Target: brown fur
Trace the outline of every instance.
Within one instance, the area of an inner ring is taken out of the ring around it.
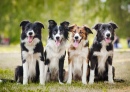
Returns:
[[[74,24],[74,25],[70,26],[69,29],[72,34],[72,37],[71,37],[71,44],[68,51],[68,64],[70,64],[70,62],[74,62],[71,60],[70,53],[78,49],[73,46],[74,39],[73,38],[75,34],[78,33],[80,35],[81,39],[79,43],[79,45],[82,40],[87,40],[87,38],[89,33],[92,33],[91,30],[87,26],[78,26]],[[73,76],[72,79],[74,79],[74,80],[81,80],[81,78],[82,76],[80,76],[78,74],[75,75],[73,74]],[[88,42],[84,43],[84,45],[82,46],[82,48],[88,47],[89,46],[89,43]],[[88,55],[86,59],[87,64],[90,61],[88,60]],[[87,69],[87,76],[86,77],[89,75],[89,69]],[[90,30],[89,32],[86,31]],[[83,68],[83,65],[82,68]],[[88,51],[89,51],[89,50]],[[89,53],[89,52],[88,53]],[[87,54],[86,54],[87,55]]]

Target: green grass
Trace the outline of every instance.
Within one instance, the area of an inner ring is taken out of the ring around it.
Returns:
[[[10,53],[20,52],[20,45],[18,44],[19,45],[15,45],[3,46],[1,44],[0,49],[0,53],[7,53],[12,52]]]
[[[99,92],[97,91],[102,92],[100,91],[104,92],[107,92],[112,90],[121,89],[127,87],[129,87],[130,85],[130,84],[127,80],[125,83],[118,83],[111,85],[112,84],[108,84],[101,82],[96,83],[92,85],[84,85],[79,81],[75,82],[77,81],[73,81],[71,85],[67,84],[60,85],[58,82],[49,82],[45,84],[47,85],[39,85],[38,83],[34,84],[35,83],[30,83],[27,85],[18,84],[14,83],[0,83],[0,92],[81,92],[92,91]],[[2,70],[4,69],[0,69],[0,75],[2,75],[2,77],[12,79],[13,77],[13,71],[11,71],[8,69]]]
[[[57,82],[51,82],[45,83],[47,84],[43,86],[38,83],[29,83],[28,85],[24,85],[15,83],[8,83],[10,82],[4,83],[0,83],[0,92],[119,92],[129,92],[130,88],[130,66],[129,68],[130,62],[130,51],[122,50],[123,51],[118,50],[120,51],[115,51],[114,55],[113,64],[115,66],[116,70],[116,77],[114,78],[120,78],[125,80],[125,82],[121,83],[116,83],[112,85],[111,84],[107,84],[103,82],[94,83],[93,85],[84,85],[80,82],[82,81],[73,81],[71,85],[66,84],[66,83],[63,85],[61,85]],[[20,48],[19,45],[15,46],[11,45],[12,46],[5,46],[7,47],[1,46],[0,47],[0,78],[13,79],[14,79],[14,69],[17,65],[21,64],[20,52]],[[126,39],[122,40],[121,39],[121,43],[123,41],[124,42],[125,40]],[[125,46],[124,44],[123,46]]]

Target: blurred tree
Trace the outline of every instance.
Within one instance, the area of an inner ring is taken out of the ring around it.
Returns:
[[[21,27],[20,29],[19,25],[22,20],[28,20],[32,22],[36,21],[40,21],[41,22],[45,25],[45,29],[43,31],[43,40],[46,40],[48,31],[48,21],[49,19],[53,19],[57,21],[59,25],[59,23],[65,20],[69,21],[72,24],[76,23],[77,24],[81,25],[86,24],[91,27],[94,26],[95,23],[102,22],[108,22],[113,21],[118,24],[119,28],[119,29],[117,32],[120,37],[123,37],[130,36],[130,31],[129,33],[130,25],[129,27],[130,21],[130,13],[129,13],[127,8],[130,3],[130,0],[84,0],[38,0],[13,0],[2,0],[0,4],[0,35],[5,35],[3,36],[8,37],[11,39],[11,43],[18,43],[20,40],[20,33]]]
[[[117,23],[119,27],[119,31],[118,29],[117,33],[120,37],[124,37],[125,38],[129,36],[130,38],[130,31],[129,33],[130,29],[130,12],[128,12],[128,5],[130,5],[130,0],[114,0],[114,2],[113,4],[113,0],[108,0],[107,7],[109,4],[109,10],[111,18],[111,19]]]

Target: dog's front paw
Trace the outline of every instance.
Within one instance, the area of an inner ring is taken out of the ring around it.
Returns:
[[[59,80],[59,84],[63,85],[64,83],[63,82]]]
[[[87,85],[87,82],[81,82],[85,85]]]
[[[64,83],[59,81],[59,84],[63,85]]]
[[[23,85],[28,85],[28,82],[27,81],[23,81]]]
[[[40,85],[45,85],[45,82],[40,82]]]
[[[89,83],[87,84],[91,85],[95,82],[89,81]]]
[[[71,84],[71,80],[70,82],[68,79],[67,84]]]
[[[115,84],[114,81],[108,81],[109,84]]]
[[[104,81],[104,83],[111,84],[116,84],[112,81]]]
[[[85,77],[82,77],[82,83],[86,85],[87,84],[86,79]]]
[[[28,83],[23,83],[23,85],[28,85]]]
[[[92,54],[95,56],[100,56],[102,54],[100,52],[96,52],[96,51]]]

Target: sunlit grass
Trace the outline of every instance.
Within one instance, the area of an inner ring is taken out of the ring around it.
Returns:
[[[126,87],[129,87],[130,85],[130,83],[126,81],[127,82],[122,83],[118,83],[111,85],[112,84],[107,84],[103,82],[94,83],[93,85],[84,85],[80,82],[82,81],[72,81],[72,82],[71,86],[70,84],[63,83],[65,84],[61,85],[57,82],[47,82],[46,85],[41,85],[38,83],[29,83],[28,85],[24,85],[15,83],[8,83],[10,82],[4,83],[0,83],[0,92],[6,92],[4,91],[8,92],[6,91],[13,92],[26,92],[24,91],[29,92],[87,92],[85,91],[91,92],[89,91],[96,92],[107,92],[111,90],[111,91],[113,90],[117,90],[121,89],[120,90]],[[10,79],[13,79],[13,71],[7,70],[9,69],[5,70],[0,69],[0,75],[2,75],[2,77]]]
[[[94,83],[93,85],[84,85],[80,82],[82,81],[72,81],[72,83],[71,85],[64,83],[64,85],[60,85],[57,80],[57,82],[47,82],[46,85],[39,85],[39,83],[29,83],[28,85],[24,85],[15,83],[8,83],[10,82],[4,83],[0,83],[0,92],[119,92],[129,92],[130,88],[130,69],[129,64],[130,66],[129,57],[130,52],[126,51],[128,52],[122,51],[124,52],[115,52],[114,60],[113,65],[115,66],[116,72],[115,78],[120,78],[125,80],[125,82],[121,83],[114,82],[116,83],[112,85],[111,84],[107,84],[103,82]],[[3,54],[1,53],[2,56],[0,58],[3,58],[1,59],[0,60],[0,65],[3,65],[0,68],[0,78],[14,79],[14,67],[15,67],[20,64],[15,64],[18,62],[20,62],[20,58],[18,58],[15,56],[21,57],[16,53],[9,57],[10,54],[6,53]],[[13,51],[13,49],[17,48],[19,53],[20,48],[16,46],[12,46],[11,44],[10,48],[8,47],[0,47],[0,49],[2,48],[7,49],[11,51]],[[67,64],[66,67],[67,68],[68,68]],[[7,52],[9,51],[4,51]],[[11,57],[12,59],[9,58]],[[6,57],[8,58],[5,58]],[[16,65],[13,65],[14,64]],[[5,68],[2,68],[3,67]]]
[[[20,52],[20,45],[15,45],[3,46],[4,45],[0,46],[0,53],[8,53],[13,52],[11,53],[15,52],[13,53],[17,52]]]

